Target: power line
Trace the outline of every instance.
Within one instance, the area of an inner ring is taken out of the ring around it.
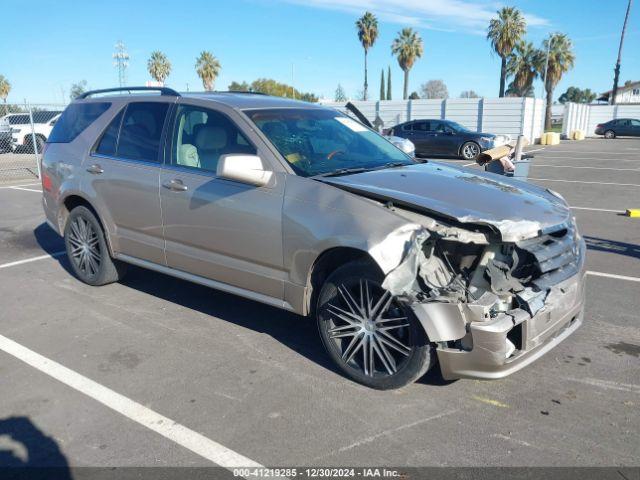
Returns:
[[[129,61],[130,57],[123,42],[121,40],[116,43],[115,47],[116,51],[112,56],[114,60],[113,64],[118,70],[118,78],[119,86],[122,87],[126,85],[126,70],[129,65]]]

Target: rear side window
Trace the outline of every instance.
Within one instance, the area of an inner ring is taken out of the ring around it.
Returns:
[[[15,125],[30,124],[30,119],[29,115],[11,115],[13,116],[9,116],[9,122],[11,125]]]
[[[155,162],[159,162],[159,148],[163,127],[169,104],[157,102],[141,102],[129,104],[124,115],[117,148],[117,156],[122,158]]]
[[[109,156],[115,156],[116,152],[117,142],[118,135],[122,121],[124,110],[121,110],[111,122],[104,132],[100,141],[95,151],[97,153]]]
[[[415,122],[413,125],[413,130],[416,131],[429,131],[430,129],[430,123],[427,121],[421,121],[419,122]]]
[[[109,108],[111,104],[107,102],[99,103],[81,103],[71,104],[62,114],[53,128],[48,140],[49,143],[67,143],[72,141]]]

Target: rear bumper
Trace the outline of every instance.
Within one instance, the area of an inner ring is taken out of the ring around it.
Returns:
[[[519,322],[511,316],[502,314],[486,322],[474,322],[468,325],[472,342],[471,350],[464,350],[439,347],[437,351],[443,377],[447,379],[467,378],[496,379],[505,377],[523,368],[542,356],[574,332],[582,324],[584,305],[584,270],[553,287],[548,296],[544,308],[535,315]],[[516,350],[510,353],[513,348],[511,344],[515,344]]]

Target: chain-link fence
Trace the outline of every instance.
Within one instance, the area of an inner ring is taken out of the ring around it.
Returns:
[[[58,117],[66,106],[61,104],[6,104],[0,104],[0,182],[5,181],[38,178],[39,174],[38,170],[39,160],[44,145]]]

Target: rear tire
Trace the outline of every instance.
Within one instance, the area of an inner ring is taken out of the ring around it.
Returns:
[[[320,291],[316,311],[316,319],[325,349],[338,368],[351,379],[368,387],[384,390],[400,388],[422,377],[435,363],[435,352],[418,320],[408,308],[399,302],[381,287],[384,276],[371,262],[357,261],[343,265],[331,274]]]
[[[605,130],[604,137],[606,139],[614,139],[616,136],[615,132],[612,130],[607,130],[606,132]]]
[[[24,140],[24,145],[28,152],[29,153],[35,153],[36,149],[34,148],[33,139],[32,135],[27,135]],[[46,142],[45,138],[40,135],[36,135],[35,139],[36,143],[36,146],[38,154],[41,154],[45,143]]]
[[[475,161],[477,159],[481,152],[480,146],[474,142],[470,141],[464,143],[461,148],[460,152],[463,159]]]
[[[92,211],[85,206],[78,206],[70,212],[64,232],[64,238],[67,255],[76,276],[85,283],[95,286],[105,285],[120,280],[126,272],[126,265],[114,259],[110,255],[102,227]]]

